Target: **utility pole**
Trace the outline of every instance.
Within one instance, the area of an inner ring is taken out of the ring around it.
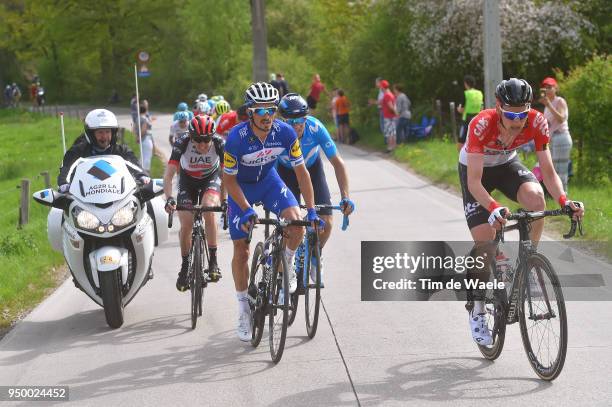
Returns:
[[[255,82],[260,81],[268,81],[267,54],[267,43],[265,17],[265,5],[264,0],[251,0],[252,27],[253,47],[253,79]]]
[[[503,79],[502,62],[501,36],[500,31],[499,0],[484,0],[483,5],[483,18],[484,22],[483,33],[484,53],[483,51],[484,63],[484,86],[485,108],[491,108],[495,106],[495,87]]]

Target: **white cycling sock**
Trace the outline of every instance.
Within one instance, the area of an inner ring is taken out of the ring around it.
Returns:
[[[249,312],[250,310],[247,294],[247,290],[243,290],[245,291],[236,291],[236,295],[238,302],[238,309],[240,314]]]
[[[292,270],[293,268],[295,253],[297,251],[293,250],[292,250],[287,247],[285,249],[285,256],[287,260],[287,264],[289,268],[289,270]]]

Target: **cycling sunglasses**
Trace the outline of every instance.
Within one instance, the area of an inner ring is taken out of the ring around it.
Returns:
[[[191,140],[196,143],[206,143],[211,141],[212,140],[212,136],[210,135],[206,135],[208,136],[197,136],[191,137]]]
[[[525,119],[528,115],[530,109],[528,106],[527,110],[520,112],[512,112],[501,109],[502,112],[505,118],[512,121],[521,120]]]
[[[295,125],[300,125],[305,123],[306,119],[307,118],[301,117],[303,118],[299,118],[285,119],[285,121],[286,123],[292,126]]]
[[[271,116],[275,114],[277,110],[277,107],[273,106],[274,107],[264,108],[249,108],[250,111],[257,114],[258,115],[263,117],[267,114]]]

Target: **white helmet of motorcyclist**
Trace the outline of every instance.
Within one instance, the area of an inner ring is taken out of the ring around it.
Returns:
[[[118,129],[118,122],[116,116],[108,110],[104,109],[95,109],[90,111],[85,118],[85,133],[87,142],[97,147],[97,142],[95,136],[95,130],[102,129],[110,129],[112,134],[110,146],[116,144],[116,141]]]

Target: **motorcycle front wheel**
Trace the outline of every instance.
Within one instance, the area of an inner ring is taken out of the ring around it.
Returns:
[[[123,307],[121,289],[121,281],[119,276],[120,270],[114,270],[112,271],[99,272],[99,277],[101,293],[106,320],[109,327],[116,329],[122,326],[124,321],[123,314]]]

